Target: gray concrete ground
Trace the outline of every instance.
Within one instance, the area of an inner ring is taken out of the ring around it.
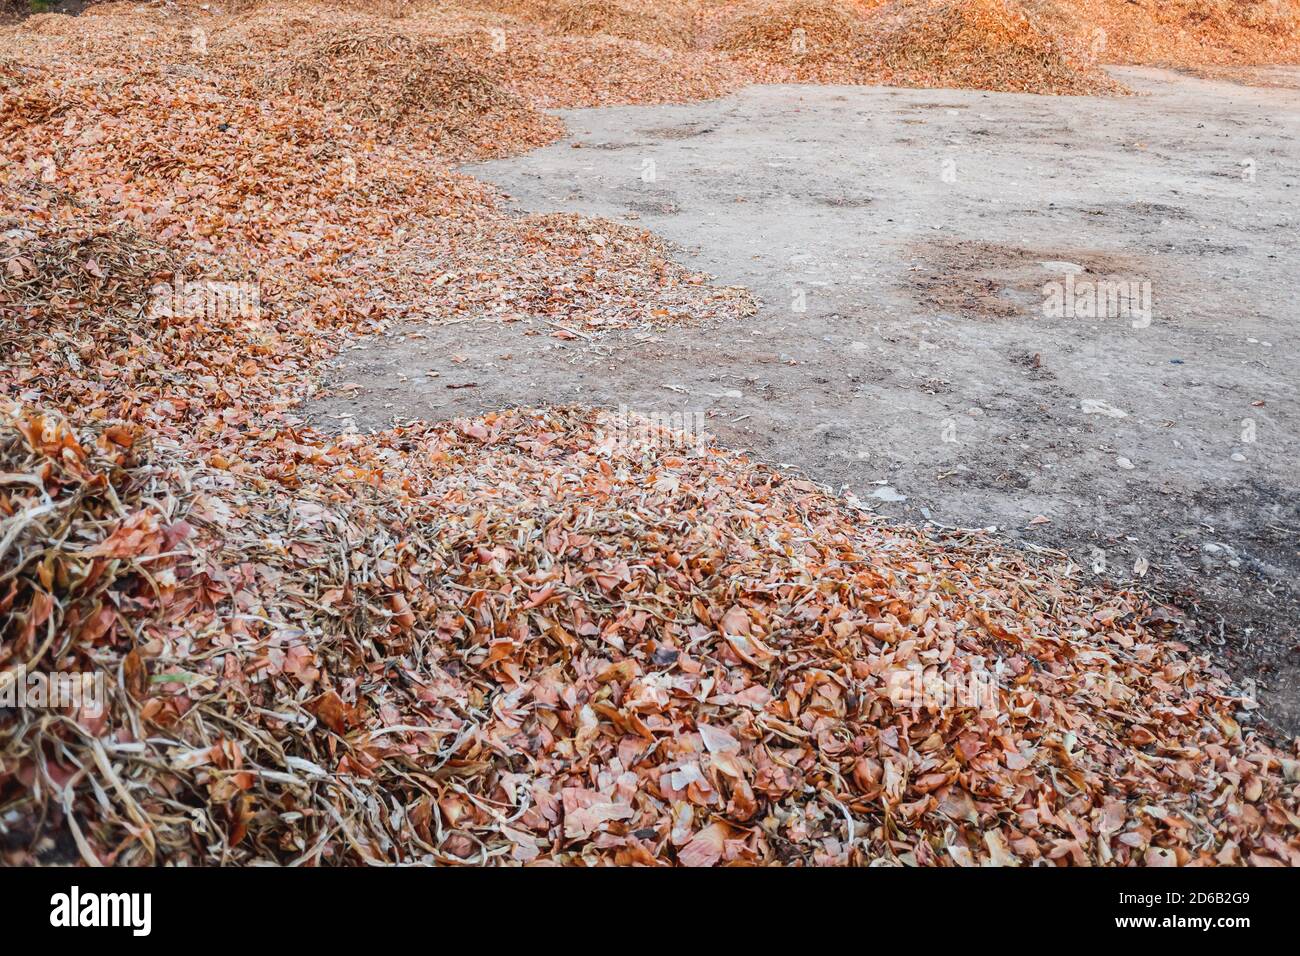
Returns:
[[[397,419],[450,417],[515,405],[574,403],[701,415],[721,442],[849,490],[898,519],[1001,528],[1019,542],[1057,548],[1106,578],[1152,586],[1189,611],[1193,632],[1237,678],[1259,680],[1264,717],[1284,732],[1300,731],[1300,509],[1297,303],[1300,299],[1300,101],[1293,89],[1247,87],[1147,69],[1115,71],[1142,95],[1125,98],[1063,98],[965,91],[793,86],[754,87],[722,100],[670,107],[625,107],[563,112],[572,139],[518,158],[469,167],[531,212],[576,212],[640,224],[680,245],[682,262],[751,289],[764,303],[758,315],[738,325],[614,333],[566,342],[513,325],[469,324],[404,330],[344,353],[332,378],[360,383],[361,391],[320,399],[308,412],[324,428],[383,428]]]

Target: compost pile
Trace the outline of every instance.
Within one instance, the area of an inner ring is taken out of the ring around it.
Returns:
[[[1043,28],[1086,47],[1101,62],[1179,67],[1221,65],[1300,64],[1300,14],[1294,0],[1127,0],[1020,0],[1021,7]]]
[[[889,527],[850,500],[690,436],[589,409],[518,410],[367,435],[326,435],[301,421],[297,406],[319,389],[322,361],[396,322],[493,321],[560,338],[668,323],[740,324],[753,303],[684,269],[653,235],[593,218],[512,215],[495,192],[450,164],[536,146],[540,105],[567,97],[678,96],[745,82],[747,68],[704,50],[693,87],[685,54],[611,36],[559,37],[491,12],[395,7],[390,19],[332,5],[270,3],[222,15],[191,5],[102,5],[89,15],[0,29],[0,344],[0,693],[15,690],[20,672],[64,671],[103,691],[92,705],[0,708],[0,859],[6,862],[356,865],[367,862],[626,864],[1297,864],[1300,847],[1297,753],[1264,740],[1241,715],[1250,703],[1177,640],[1177,620],[1130,593],[1092,591],[1059,556],[1016,554],[981,536]],[[510,106],[482,127],[466,112],[447,128],[420,118],[441,96]],[[47,96],[57,109],[14,108],[14,92]],[[438,68],[421,77],[403,58],[427,54]],[[505,58],[486,27],[508,23]],[[334,70],[309,71],[309,52],[333,58]]]
[[[52,343],[67,342],[91,352],[105,343],[79,343],[79,336],[105,334],[125,339],[133,330],[142,330],[148,292],[155,281],[175,274],[176,266],[165,247],[144,237],[127,224],[103,222],[65,193],[33,183],[15,184],[0,209],[0,302],[5,307],[7,343],[27,349],[50,350]],[[22,359],[22,355],[8,354],[9,361]]]
[[[641,105],[688,102],[725,95],[750,82],[750,75],[715,51],[688,51],[628,41],[606,35],[581,36],[545,34],[537,27],[507,34],[508,55],[495,54],[483,40],[475,45],[478,57],[489,58],[513,88],[540,108],[578,108],[628,104]]]
[[[780,0],[766,5],[743,8],[726,21],[722,37],[714,44],[720,48],[735,53],[759,55],[774,59],[807,58],[811,60],[850,60],[859,57],[868,31],[867,19],[854,6],[822,0]]]
[[[287,63],[271,82],[276,93],[291,92],[327,110],[336,110],[352,122],[373,123],[381,135],[396,135],[418,124],[424,134],[433,137],[442,148],[483,157],[544,144],[557,136],[558,124],[538,113],[499,83],[468,64],[436,42],[384,28],[348,27],[311,34],[289,47]]]
[[[554,32],[562,34],[583,35],[603,34],[670,47],[687,44],[691,41],[691,24],[688,18],[674,16],[670,13],[644,5],[630,6],[608,0],[567,0],[559,4],[550,20]]]
[[[486,73],[497,77],[527,101],[539,108],[573,108],[620,104],[652,104],[693,101],[723,95],[748,82],[743,72],[721,52],[694,48],[695,16],[674,6],[672,13],[626,4],[560,4],[529,2],[501,4],[494,2],[461,9],[431,6],[414,10],[401,22],[405,28],[425,31]],[[510,15],[490,12],[491,7],[506,9]]]
[[[1026,14],[1001,0],[897,0],[878,11],[867,55],[885,69],[886,81],[892,84],[983,89],[1016,92],[1048,92],[1064,94],[1088,94],[1118,92],[1123,88],[1090,61],[1087,50],[1070,42],[1068,38],[1042,30]]]
[[[582,333],[656,325],[694,324],[707,314],[742,318],[755,312],[753,297],[742,288],[712,286],[704,274],[691,272],[673,261],[667,245],[645,230],[568,214],[542,214],[510,219],[507,237],[479,222],[455,232],[446,247],[433,251],[427,240],[413,243],[398,256],[414,274],[428,269],[430,259],[440,262],[433,280],[440,296],[429,298],[449,321],[471,318],[509,321],[535,317],[556,329],[553,334],[566,338]],[[508,266],[494,263],[508,249]],[[609,280],[616,275],[620,281],[616,288]]]
[[[840,0],[777,0],[716,9],[706,15],[709,25],[704,32],[714,48],[730,54],[756,80],[777,82],[876,83],[1064,94],[1117,93],[1124,89],[1099,69],[1086,42],[1073,28],[1054,31],[1045,28],[1012,0],[896,0],[892,3],[851,3]]]
[[[1232,715],[1240,701],[1166,633],[1167,620],[1126,594],[1100,596],[975,536],[947,538],[886,527],[814,486],[726,453],[587,411],[515,412],[338,442],[285,427],[247,451],[262,467],[245,471],[196,466],[174,448],[135,460],[131,433],[74,434],[64,423],[7,411],[3,432],[8,602],[16,611],[5,645],[21,658],[110,671],[104,715],[21,715],[5,726],[6,798],[66,826],[76,853],[90,861],[296,862],[857,863],[1297,863],[1296,761],[1256,740]],[[61,843],[36,840],[37,852],[57,860]]]
[[[6,59],[0,59],[0,120],[0,139],[15,135],[30,125],[54,118],[66,108],[66,104],[57,86],[40,82],[40,71]]]

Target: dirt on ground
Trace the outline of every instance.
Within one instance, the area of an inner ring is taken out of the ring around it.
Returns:
[[[0,693],[36,670],[103,687],[101,708],[35,693],[0,714],[0,864],[435,864],[1300,865],[1300,740],[1279,737],[1293,717],[1294,350],[1283,310],[1294,297],[1294,100],[1283,90],[1140,70],[1114,74],[1142,96],[1092,100],[979,94],[990,86],[1053,94],[1100,72],[1093,40],[1004,6],[1010,33],[961,32],[940,58],[965,91],[744,86],[777,80],[881,82],[881,63],[838,54],[814,63],[844,19],[787,22],[758,55],[733,56],[708,45],[720,21],[753,9],[829,9],[826,4],[700,2],[681,46],[627,40],[638,6],[493,0],[472,9],[403,0],[98,3],[77,18],[44,12],[0,33]],[[1287,62],[1296,35],[1222,22],[1220,0],[1119,10],[1124,44],[1160,34],[1181,68]],[[935,0],[905,34],[921,63],[949,38]],[[1043,38],[1093,52],[1064,73]],[[1142,591],[1177,591],[1194,627]],[[556,33],[559,6],[587,10]],[[1032,56],[1004,56],[1030,33]]]
[[[1255,680],[1264,717],[1280,732],[1300,730],[1297,456],[1300,452],[1294,322],[1300,183],[1292,166],[1300,107],[1285,89],[1251,87],[1132,67],[1113,73],[1142,95],[1120,99],[863,88],[757,87],[705,104],[564,112],[571,138],[523,157],[472,166],[473,176],[496,183],[529,212],[577,212],[639,224],[681,245],[682,262],[757,293],[763,305],[753,318],[668,330],[648,327],[599,334],[540,323],[423,322],[344,351],[309,416],[323,428],[368,430],[405,420],[469,415],[507,406],[574,402],[698,420],[723,443],[850,492],[883,514],[920,523],[997,527],[1029,549],[1052,549],[1105,580],[1149,587],[1185,609],[1193,630],[1237,680]],[[1118,298],[1090,315],[1088,290],[1118,292]]]

